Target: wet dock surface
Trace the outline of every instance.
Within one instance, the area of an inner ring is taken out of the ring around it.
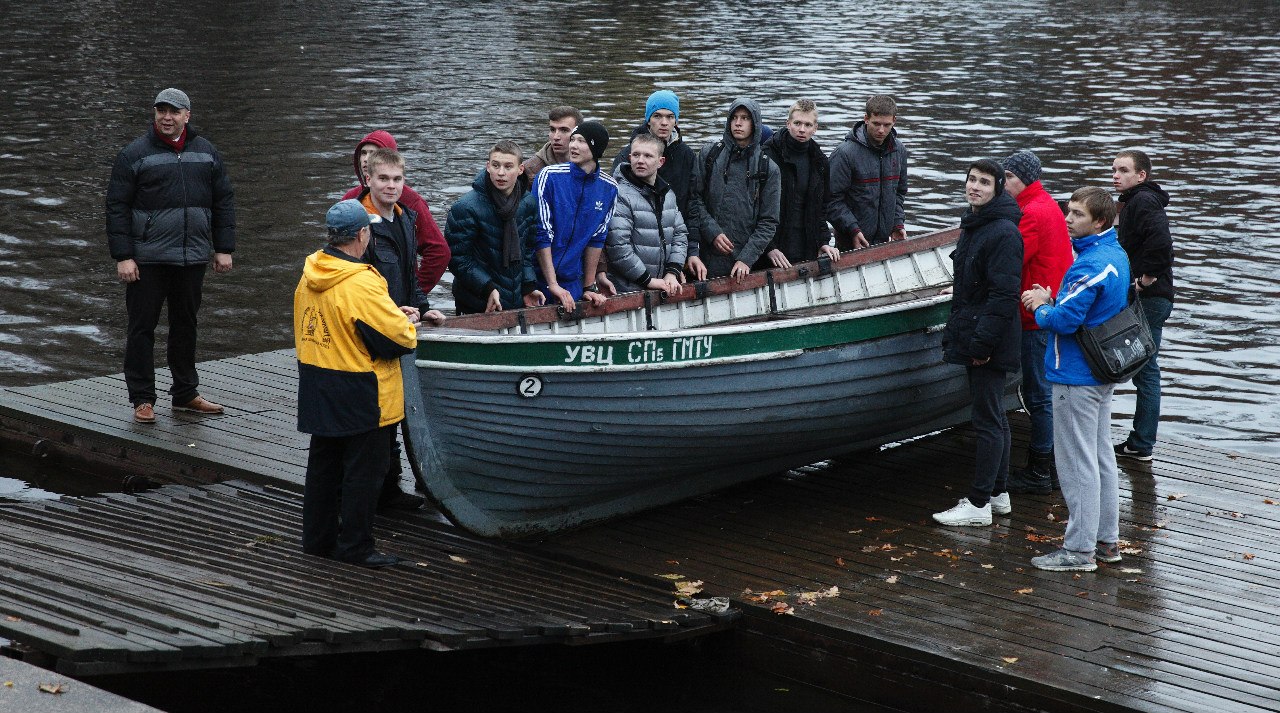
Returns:
[[[205,394],[229,407],[225,417],[172,416],[161,403],[157,427],[132,425],[119,376],[0,391],[0,422],[12,447],[43,445],[52,459],[74,448],[195,483],[210,474],[254,481],[200,488],[172,486],[147,493],[0,506],[3,613],[54,593],[82,619],[69,623],[47,609],[49,650],[57,650],[58,626],[127,641],[146,619],[149,639],[175,638],[141,656],[221,666],[263,655],[415,646],[439,648],[690,634],[724,622],[678,621],[665,575],[702,583],[703,595],[731,597],[745,615],[736,624],[735,661],[834,694],[915,710],[936,710],[962,702],[1008,710],[1280,711],[1280,567],[1280,462],[1173,442],[1161,443],[1154,464],[1121,463],[1123,561],[1085,574],[1039,572],[1028,558],[1059,546],[1067,513],[1059,496],[1014,496],[1014,512],[988,528],[947,529],[931,523],[930,513],[947,508],[965,492],[972,461],[972,435],[964,428],[833,463],[824,463],[643,514],[536,542],[506,544],[472,538],[428,511],[379,519],[378,539],[416,563],[386,575],[315,560],[296,552],[306,439],[293,429],[293,359],[287,350],[201,364]],[[524,611],[530,590],[559,602],[611,604],[573,617],[561,609]],[[256,630],[244,621],[243,598],[252,594],[278,605]],[[114,661],[67,665],[75,670],[132,669],[116,652]],[[1025,446],[1025,420],[1014,416],[1016,454]],[[108,572],[95,557],[110,551],[123,569]],[[0,636],[32,635],[0,617]],[[165,608],[141,612],[144,590]],[[215,625],[193,637],[192,619]],[[496,594],[510,598],[505,604],[476,604]],[[583,620],[591,635],[575,640]]]

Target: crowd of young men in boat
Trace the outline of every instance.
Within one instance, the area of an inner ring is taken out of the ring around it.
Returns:
[[[308,257],[295,296],[295,343],[299,364],[299,428],[312,435],[304,502],[304,550],[368,566],[392,565],[397,558],[375,552],[370,528],[375,508],[420,508],[423,498],[400,491],[400,456],[394,425],[405,417],[398,358],[415,347],[414,324],[443,324],[446,315],[429,308],[427,295],[449,267],[458,314],[491,312],[556,302],[571,312],[579,299],[597,305],[613,294],[651,288],[678,295],[688,280],[728,277],[740,280],[753,270],[779,267],[906,237],[907,151],[896,134],[896,101],[880,94],[866,101],[865,114],[828,158],[814,141],[818,108],[805,98],[791,105],[783,131],[769,132],[756,101],[741,98],[729,105],[722,135],[695,153],[679,135],[679,97],[661,89],[647,97],[643,120],[614,158],[612,174],[601,166],[610,139],[605,126],[564,105],[549,111],[547,144],[529,158],[509,139],[495,142],[468,192],[450,207],[443,234],[422,197],[406,184],[405,163],[391,134],[375,130],[357,144],[352,161],[359,182],[327,213],[328,245]],[[967,170],[961,236],[954,254],[952,313],[944,334],[944,360],[967,368],[977,440],[975,475],[968,496],[933,518],[949,526],[985,526],[1011,511],[1009,492],[1048,493],[1060,482],[1071,514],[1063,549],[1032,561],[1042,569],[1085,570],[1119,559],[1116,455],[1149,462],[1159,420],[1160,376],[1155,358],[1134,379],[1138,394],[1133,430],[1123,444],[1108,443],[1112,385],[1091,375],[1071,335],[1081,326],[1098,325],[1123,308],[1130,285],[1136,290],[1157,344],[1173,303],[1172,246],[1164,209],[1169,196],[1150,179],[1151,161],[1141,150],[1122,150],[1111,166],[1123,210],[1099,187],[1079,189],[1064,213],[1040,184],[1041,161],[1025,149],[1002,160],[977,160]],[[216,416],[224,409],[199,395],[195,363],[195,319],[205,264],[229,272],[235,244],[232,192],[215,147],[186,128],[192,103],[186,93],[170,87],[156,97],[153,129],[120,151],[107,197],[107,230],[131,318],[124,366],[135,422],[154,424],[153,332],[163,303],[169,302],[173,408]],[[1032,429],[1026,468],[1010,474],[1010,432],[1003,405],[1005,374],[1019,370]],[[205,160],[180,161],[183,151]]]

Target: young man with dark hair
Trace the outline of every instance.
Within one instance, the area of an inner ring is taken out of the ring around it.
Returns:
[[[113,167],[106,195],[106,228],[111,256],[116,262],[118,279],[125,283],[125,303],[128,319],[124,361],[124,374],[135,423],[155,424],[154,332],[162,309],[167,302],[169,323],[167,359],[172,377],[170,392],[174,410],[207,415],[222,414],[224,408],[201,397],[196,364],[197,317],[205,274],[211,266],[215,273],[231,272],[235,247],[235,213],[233,187],[216,147],[189,127],[192,105],[187,94],[173,87],[159,92],[153,105],[154,120],[149,129],[119,152]]]
[[[1046,378],[1053,384],[1055,461],[1069,517],[1062,549],[1031,559],[1034,567],[1051,571],[1094,571],[1097,561],[1119,562],[1119,495],[1116,462],[1110,435],[1111,402],[1115,384],[1099,382],[1093,375],[1074,336],[1081,327],[1099,326],[1126,307],[1129,276],[1128,261],[1111,226],[1115,216],[1115,205],[1105,190],[1093,186],[1077,190],[1070,198],[1066,220],[1077,257],[1064,276],[1055,301],[1046,287],[1037,284],[1021,294],[1022,305],[1034,315],[1038,324],[1053,334],[1045,356]]]
[[[308,257],[294,295],[294,333],[298,370],[298,430],[311,434],[303,501],[302,548],[305,553],[368,567],[382,567],[400,562],[399,558],[376,551],[371,527],[388,463],[387,443],[405,414],[399,357],[412,353],[417,341],[413,324],[388,295],[386,281],[362,259],[372,237],[369,225],[381,219],[354,200],[344,200],[331,207],[326,216],[329,244]]]
[[[575,128],[569,138],[569,162],[549,166],[538,172],[530,198],[536,208],[537,218],[533,226],[537,275],[540,290],[570,311],[575,310],[575,300],[584,299],[594,305],[602,304],[606,297],[599,293],[595,280],[598,262],[604,246],[617,195],[617,185],[613,178],[600,169],[599,161],[608,143],[608,132],[600,122],[588,121]]]
[[[854,126],[830,157],[830,199],[827,209],[827,218],[835,229],[836,247],[845,250],[906,238],[904,202],[908,191],[907,172],[907,151],[896,133],[896,102],[888,95],[876,95],[867,101],[863,120]]]
[[[532,246],[525,243],[518,229],[518,206],[528,191],[530,181],[521,166],[522,150],[511,140],[500,140],[491,148],[486,164],[473,181],[472,190],[455,202],[448,213],[445,233],[452,251],[450,270],[454,274],[453,291],[458,314],[491,312],[542,305],[546,298],[537,288],[532,259]]]
[[[680,279],[687,252],[688,232],[675,200],[674,191],[660,175],[665,160],[663,151],[667,144],[655,134],[641,133],[633,137],[627,162],[618,163],[615,175],[618,187],[618,197],[606,244],[610,275],[618,292],[630,292],[645,289],[660,289],[674,296],[682,291]]]
[[[571,106],[562,105],[551,108],[548,117],[548,141],[532,156],[523,162],[522,167],[531,182],[536,178],[537,173],[547,166],[569,162],[568,149],[569,140],[573,131],[583,123],[583,116],[579,110]]]
[[[429,294],[439,282],[450,260],[449,247],[424,198],[406,183],[399,202],[415,213],[414,231],[417,259],[416,273],[419,286],[423,292]],[[397,143],[392,135],[382,130],[375,130],[364,137],[356,146],[353,159],[358,184],[343,195],[343,199],[358,198],[366,188],[367,159],[372,152],[380,148],[398,150]]]
[[[1113,184],[1119,193],[1118,240],[1128,256],[1134,281],[1157,351],[1133,380],[1137,393],[1132,430],[1125,441],[1114,446],[1117,455],[1141,461],[1151,461],[1159,423],[1161,387],[1158,354],[1164,324],[1171,314],[1174,295],[1173,272],[1173,247],[1165,208],[1170,200],[1168,194],[1151,179],[1152,164],[1146,153],[1136,149],[1120,151],[1113,163]]]
[[[706,270],[695,270],[695,280],[729,276],[741,282],[750,272],[751,268],[764,253],[778,227],[781,185],[780,170],[762,151],[760,111],[758,103],[749,99],[737,99],[730,105],[722,138],[703,147],[695,164],[689,222],[702,241],[698,253]]]
[[[969,494],[948,510],[932,514],[935,521],[948,526],[990,526],[993,514],[1006,515],[1012,511],[1006,487],[1010,456],[1011,434],[1004,406],[1005,383],[1009,372],[1018,371],[1020,350],[1019,289],[1023,259],[1018,223],[1022,215],[1015,200],[1004,190],[1004,171],[998,162],[984,158],[969,165],[964,189],[969,207],[961,218],[961,237],[952,255],[954,274],[951,312],[943,335],[944,361],[966,367],[972,403],[972,421],[976,438],[975,471]]]
[[[369,214],[378,215],[380,219],[370,225],[371,240],[363,259],[376,268],[386,282],[389,296],[413,324],[423,321],[434,325],[443,322],[443,314],[429,308],[428,300],[416,277],[414,243],[416,214],[400,202],[405,182],[404,160],[401,154],[393,149],[379,148],[369,154],[366,161],[365,189],[360,195],[359,201]],[[416,510],[425,502],[423,497],[401,491],[399,486],[402,469],[399,446],[394,429],[389,433],[391,456],[379,505],[384,508]]]
[[[779,226],[764,255],[757,263],[756,268],[790,267],[792,263],[811,260],[824,255],[834,260],[839,260],[839,251],[830,245],[831,236],[826,220],[826,207],[829,196],[829,162],[813,137],[818,127],[817,106],[810,99],[800,99],[793,104],[788,114],[785,130],[777,132],[764,143],[763,151],[780,169],[781,184]]]
[[[1071,245],[1062,211],[1055,200],[1045,191],[1040,180],[1042,168],[1039,158],[1032,151],[1022,150],[1012,154],[1002,162],[1008,193],[1015,198],[1022,213],[1019,229],[1023,242],[1022,292],[1036,284],[1043,285],[1054,291],[1073,260]],[[1048,336],[1035,322],[1034,316],[1024,310],[1019,313],[1022,322],[1021,353],[1022,396],[1031,424],[1026,469],[1010,472],[1008,492],[1046,494],[1052,491],[1053,435],[1052,391],[1044,371],[1044,357]]]

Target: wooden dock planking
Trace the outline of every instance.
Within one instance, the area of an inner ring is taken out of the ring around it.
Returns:
[[[1091,574],[1049,573],[1032,569],[1028,558],[1059,545],[1066,512],[1059,496],[1014,496],[1014,513],[989,528],[941,528],[928,517],[965,493],[972,464],[972,434],[961,429],[831,465],[817,466],[623,520],[547,539],[546,547],[583,562],[633,571],[674,572],[703,581],[709,594],[732,596],[747,615],[739,628],[768,632],[754,650],[787,650],[787,640],[803,640],[831,662],[852,650],[879,651],[906,665],[934,667],[939,678],[999,683],[988,695],[1007,704],[1080,710],[1280,711],[1280,605],[1272,594],[1280,584],[1280,506],[1265,501],[1280,502],[1280,462],[1163,442],[1155,464],[1122,463],[1122,538],[1142,552]],[[777,671],[791,668],[798,680],[827,680],[779,657],[759,654],[754,663]],[[841,595],[804,606],[795,595],[838,586]],[[757,604],[745,592],[782,590],[788,595]],[[770,614],[775,599],[795,607],[792,617]],[[1017,440],[1025,443],[1025,418],[1014,418]],[[1030,542],[1026,536],[1057,537],[1056,541]],[[886,690],[883,704],[894,705],[894,691]]]
[[[59,672],[82,675],[178,668],[252,665],[261,657],[421,648],[446,649],[555,643],[581,644],[630,639],[684,637],[721,630],[731,618],[674,610],[669,586],[627,582],[503,543],[475,540],[421,513],[381,519],[375,534],[387,549],[412,560],[406,565],[373,572],[300,553],[301,502],[295,493],[241,482],[198,487],[170,486],[134,495],[117,494],[0,506],[0,634],[52,657]]]
[[[264,656],[409,647],[458,648],[558,641],[571,643],[684,633],[723,626],[671,608],[664,572],[702,580],[707,594],[730,595],[743,610],[738,653],[743,662],[817,686],[900,707],[905,689],[921,711],[965,700],[997,702],[1002,710],[1280,711],[1280,607],[1273,595],[1280,578],[1280,498],[1280,462],[1164,442],[1153,465],[1122,461],[1122,537],[1142,552],[1082,576],[1034,571],[1027,559],[1061,542],[1028,540],[1059,537],[1067,514],[1058,496],[1014,496],[1015,512],[988,529],[941,529],[928,517],[965,493],[972,462],[973,436],[964,428],[830,464],[813,466],[731,490],[533,544],[481,541],[427,513],[379,518],[378,537],[391,549],[428,563],[374,574],[297,554],[296,490],[305,466],[306,438],[295,431],[293,353],[283,350],[201,364],[203,391],[229,408],[224,417],[171,414],[162,399],[156,428],[131,424],[119,376],[0,391],[0,422],[63,427],[109,450],[197,471],[243,477],[284,488],[231,484],[1,507],[0,520],[14,524],[22,565],[0,569],[0,609],[19,608],[33,617],[1,631],[41,632],[78,671],[249,664]],[[782,589],[794,615],[778,616],[743,592]],[[120,597],[121,606],[75,607],[76,592]],[[796,595],[834,587],[841,595],[802,605]],[[1025,419],[1015,415],[1015,452],[1025,449]],[[479,580],[493,606],[477,607]],[[34,561],[63,572],[55,582]]]

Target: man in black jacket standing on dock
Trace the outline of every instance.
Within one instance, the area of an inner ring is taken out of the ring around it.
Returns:
[[[1150,178],[1152,165],[1149,157],[1137,148],[1120,151],[1113,163],[1113,183],[1119,194],[1120,209],[1117,227],[1118,238],[1129,259],[1131,272],[1157,351],[1133,380],[1137,395],[1132,429],[1126,441],[1115,446],[1116,456],[1151,462],[1159,423],[1161,386],[1158,355],[1163,325],[1171,314],[1174,292],[1172,268],[1173,260],[1172,242],[1165,208],[1169,201],[1168,194]]]
[[[147,424],[155,423],[154,332],[163,306],[168,302],[169,328],[167,359],[172,375],[171,393],[173,409],[204,414],[222,414],[223,407],[200,397],[195,362],[197,319],[205,273],[210,263],[217,274],[231,271],[235,246],[235,211],[232,185],[215,146],[188,127],[192,106],[187,94],[173,87],[160,92],[154,103],[154,122],[147,132],[126,146],[115,159],[106,198],[106,225],[111,256],[117,261],[117,277],[125,283],[128,320],[124,373],[135,422]]]

